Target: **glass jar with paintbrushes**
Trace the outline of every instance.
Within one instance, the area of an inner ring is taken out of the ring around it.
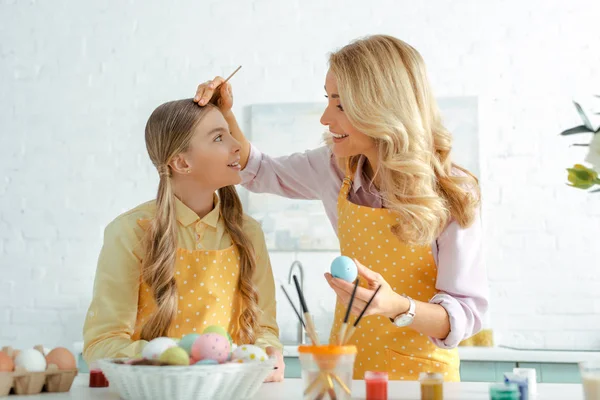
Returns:
[[[353,372],[357,349],[348,343],[360,321],[381,287],[379,286],[353,324],[349,324],[350,313],[359,281],[356,280],[354,288],[339,335],[338,343],[322,345],[320,343],[302,291],[296,277],[294,276],[294,283],[299,296],[302,314],[297,309],[283,285],[281,287],[300,321],[313,345],[299,346],[298,350],[304,384],[304,400],[321,400],[325,399],[338,400],[351,400],[351,389]]]

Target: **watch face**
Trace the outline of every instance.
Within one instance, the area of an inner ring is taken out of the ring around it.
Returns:
[[[394,322],[397,326],[404,326],[408,325],[412,322],[413,318],[409,315],[404,315],[402,316],[397,318]]]

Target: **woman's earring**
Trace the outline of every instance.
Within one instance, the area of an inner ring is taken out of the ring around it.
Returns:
[[[189,168],[187,171],[188,174],[192,172],[191,171]]]

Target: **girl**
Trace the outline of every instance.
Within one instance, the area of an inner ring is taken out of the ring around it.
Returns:
[[[321,199],[339,239],[342,254],[354,258],[358,266],[361,283],[353,309],[355,314],[362,308],[378,286],[383,286],[351,342],[359,347],[353,378],[362,379],[366,370],[387,370],[390,379],[416,380],[421,371],[441,372],[448,381],[459,381],[459,362],[456,345],[480,331],[488,303],[487,279],[482,259],[482,249],[478,182],[472,174],[453,163],[451,157],[452,138],[442,123],[420,54],[409,45],[393,37],[378,35],[356,41],[331,54],[325,87],[328,103],[320,122],[329,128],[328,146],[284,157],[271,158],[250,145],[239,129],[231,112],[231,86],[221,88],[222,100],[219,104],[242,147],[241,154],[245,187],[253,192],[268,192],[291,198]],[[353,285],[325,275],[338,298],[330,342],[335,342]],[[205,104],[222,78],[198,86],[195,101]]]
[[[147,341],[163,336],[178,337],[191,333],[201,333],[208,325],[225,326],[236,343],[253,343],[264,348],[278,359],[278,368],[268,380],[282,380],[284,367],[276,317],[274,281],[262,231],[258,223],[243,214],[240,201],[233,185],[240,183],[240,144],[230,135],[227,123],[217,108],[211,105],[200,107],[189,99],[165,103],[154,111],[147,122],[145,136],[148,153],[160,176],[157,198],[121,215],[108,225],[98,263],[93,297],[84,326],[84,356],[87,362],[106,357],[132,357],[140,353]]]

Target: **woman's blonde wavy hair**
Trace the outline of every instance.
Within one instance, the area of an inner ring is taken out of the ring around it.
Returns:
[[[187,150],[194,133],[194,129],[204,116],[212,109],[219,110],[211,104],[201,107],[189,99],[166,102],[154,110],[146,124],[145,133],[146,147],[152,162],[159,172],[160,178],[156,203],[156,215],[149,227],[143,242],[145,256],[142,262],[142,280],[151,289],[156,305],[156,310],[142,328],[141,339],[148,340],[162,336],[166,336],[177,312],[178,298],[175,276],[175,267],[177,248],[177,221],[175,211],[175,197],[172,187],[172,175],[169,164],[175,156]],[[240,272],[238,286],[241,302],[241,311],[235,325],[235,331],[232,336],[241,343],[254,343],[259,332],[259,321],[258,293],[251,279],[256,267],[255,254],[251,241],[243,230],[244,220],[242,206],[234,186],[227,186],[218,190],[220,201],[220,211],[225,223],[226,230],[237,250],[240,260]]]
[[[336,77],[341,104],[349,120],[357,129],[375,140],[378,151],[378,165],[375,173],[385,207],[395,211],[398,216],[398,224],[392,228],[398,238],[404,242],[415,245],[428,245],[437,238],[452,217],[463,228],[473,223],[480,200],[480,192],[477,178],[465,169],[453,163],[451,159],[452,137],[442,123],[437,104],[431,89],[422,57],[413,47],[394,37],[383,35],[374,35],[353,42],[331,54],[329,59],[330,71]],[[349,165],[352,169],[357,165],[360,154],[340,161],[340,166]]]

